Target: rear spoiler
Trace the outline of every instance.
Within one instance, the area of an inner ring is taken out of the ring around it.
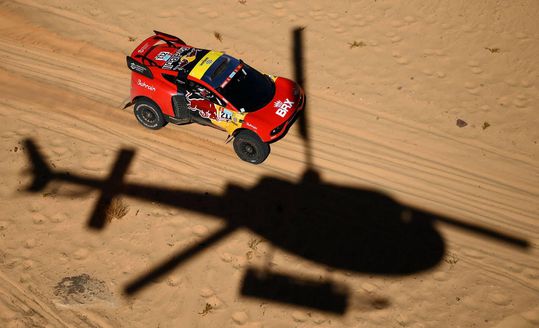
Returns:
[[[169,34],[154,30],[154,35],[150,37],[145,40],[133,51],[132,56],[127,56],[126,59],[128,68],[133,71],[149,78],[153,78],[153,74],[147,65],[152,66],[157,66],[157,64],[151,59],[147,57],[147,53],[160,41],[164,41],[168,45],[172,47],[178,48],[181,46],[186,44],[184,41],[177,37]]]
[[[149,68],[145,65],[137,61],[131,57],[130,56],[126,56],[126,60],[128,68],[133,71],[151,79],[153,79],[153,74]]]
[[[155,36],[161,40],[166,42],[171,46],[176,46],[173,44],[170,43],[176,43],[180,45],[185,45],[186,43],[181,39],[175,36],[169,34],[154,30]]]

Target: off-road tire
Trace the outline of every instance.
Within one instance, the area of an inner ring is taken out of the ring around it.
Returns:
[[[268,143],[263,142],[257,134],[249,130],[242,130],[235,136],[233,144],[236,153],[241,160],[254,164],[259,164],[263,162],[268,156],[270,152],[270,147]]]
[[[157,130],[165,126],[167,122],[166,122],[159,106],[152,101],[148,99],[143,98],[136,101],[134,107],[134,113],[136,118],[140,124],[149,129]]]

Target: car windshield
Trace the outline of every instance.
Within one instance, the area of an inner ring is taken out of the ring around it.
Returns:
[[[275,91],[275,86],[273,80],[268,76],[257,71],[246,64],[242,63],[243,66],[233,75],[231,79],[222,85],[218,90],[223,96],[237,108],[246,112],[253,112],[265,106],[273,99]]]

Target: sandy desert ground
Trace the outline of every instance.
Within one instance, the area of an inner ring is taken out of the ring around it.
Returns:
[[[539,327],[539,20],[538,0],[423,1],[419,0],[263,1],[259,0],[193,1],[126,1],[0,0],[0,327]],[[275,144],[267,161],[257,166],[240,161],[220,131],[197,125],[172,126],[156,131],[145,130],[136,121],[130,108],[121,111],[120,104],[129,94],[129,74],[124,57],[154,29],[177,35],[195,46],[225,51],[270,74],[294,77],[292,30],[302,27],[305,77],[309,106],[306,114],[312,163],[307,160],[307,144],[295,125],[284,139]],[[29,138],[35,143],[52,169],[86,179],[106,179],[121,148],[136,152],[123,183],[176,191],[177,201],[164,203],[150,197],[121,197],[129,212],[122,218],[112,220],[103,230],[88,229],[88,221],[101,191],[81,184],[53,181],[40,191],[30,192]],[[221,216],[230,206],[243,209],[242,226],[209,244],[200,243],[225,227],[233,219]],[[248,275],[257,270],[267,272],[251,287],[263,289],[264,276],[284,279],[266,280],[274,298],[243,293]],[[125,294],[126,286],[171,259],[170,269],[143,286],[139,293]],[[314,301],[347,302],[342,311],[291,300],[305,291],[310,286]],[[287,205],[275,222],[261,222],[281,201]],[[286,238],[274,237],[272,223],[289,229]],[[206,196],[213,201],[190,202],[184,193]],[[318,172],[320,181],[302,179],[307,170]],[[265,234],[252,232],[253,222],[269,227]],[[424,234],[414,235],[410,221],[426,229]],[[182,250],[201,248],[181,261]],[[296,223],[296,216],[313,220]],[[295,242],[304,245],[290,252]],[[418,262],[409,271],[405,264]],[[299,202],[303,208],[289,208]]]

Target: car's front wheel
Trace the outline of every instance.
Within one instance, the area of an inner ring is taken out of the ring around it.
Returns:
[[[257,134],[249,130],[243,130],[238,133],[235,137],[233,143],[234,149],[239,158],[247,162],[255,164],[259,164],[263,162],[268,156],[270,152],[270,147],[268,143],[263,142]]]
[[[166,123],[163,115],[158,105],[152,101],[148,99],[143,99],[136,100],[134,108],[134,113],[136,117],[140,124],[147,128],[155,130],[162,128]]]

